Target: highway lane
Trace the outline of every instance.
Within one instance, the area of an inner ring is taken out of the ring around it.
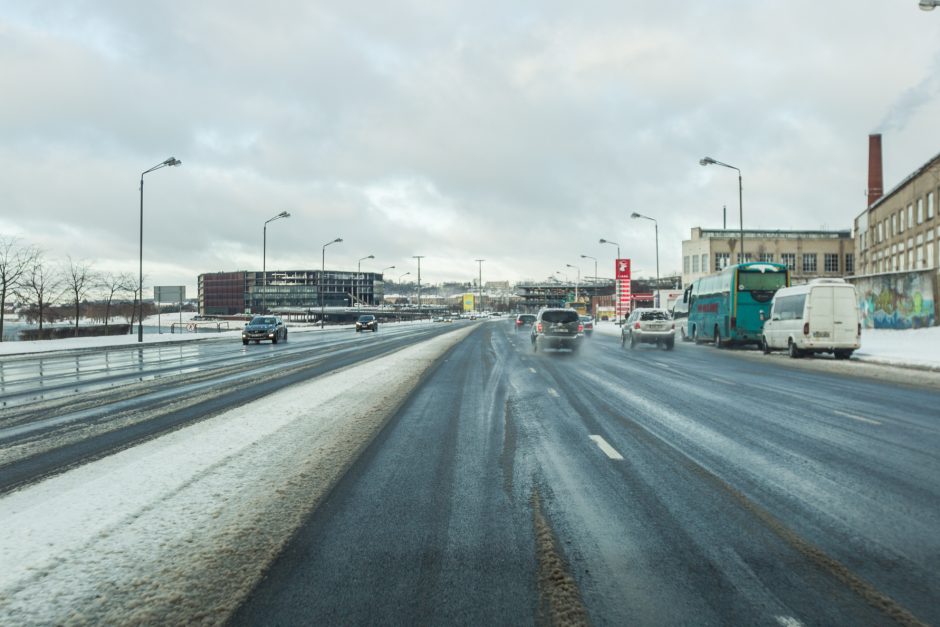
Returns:
[[[117,348],[66,354],[29,356],[3,362],[10,377],[3,392],[10,404],[0,409],[0,493],[4,492],[101,457],[271,393],[281,388],[386,354],[448,330],[450,325],[386,325],[377,333],[360,334],[348,329],[292,334],[287,344],[242,345],[237,338],[204,341],[172,347]]]
[[[418,389],[295,537],[233,620],[236,624],[329,622],[528,623],[565,619],[613,624],[713,623],[784,624],[911,624],[940,622],[940,487],[939,392],[793,366],[785,361],[679,343],[670,353],[645,346],[625,351],[613,337],[595,334],[579,355],[531,353],[526,333],[517,335],[503,322],[486,323],[452,351]]]

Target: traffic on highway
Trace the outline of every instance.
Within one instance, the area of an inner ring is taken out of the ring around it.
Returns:
[[[795,360],[690,343],[626,342],[614,321],[597,322],[590,338],[575,330],[579,341],[542,342],[537,324],[568,324],[538,315],[526,334],[518,331],[519,316],[384,326],[381,333],[355,333],[351,327],[309,333],[290,331],[290,342],[243,346],[231,336],[170,346],[26,356],[2,361],[0,382],[0,522],[21,530],[0,544],[4,563],[18,565],[0,576],[0,622],[137,622],[150,615],[169,622],[280,623],[579,623],[928,624],[939,620],[940,580],[933,562],[940,511],[936,377],[915,379],[882,367],[831,359]],[[75,501],[76,481],[99,487]],[[41,521],[55,510],[68,530]],[[88,512],[110,508],[106,522]],[[109,604],[95,601],[106,590]]]

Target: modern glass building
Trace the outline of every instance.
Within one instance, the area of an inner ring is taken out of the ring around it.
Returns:
[[[380,303],[384,295],[383,274],[377,273],[347,271],[287,270],[268,271],[266,281],[263,272],[245,271],[207,273],[198,276],[199,313],[203,315],[229,315],[249,313],[261,313],[264,307],[270,312],[276,312],[280,310],[317,309],[321,304],[325,307],[335,307],[372,306]]]

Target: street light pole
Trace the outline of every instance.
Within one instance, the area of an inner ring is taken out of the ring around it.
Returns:
[[[634,220],[640,218],[650,220],[654,222],[655,232],[656,269],[656,291],[655,306],[659,307],[659,282],[660,278],[658,244],[658,223],[655,219],[648,216],[642,215],[634,211],[631,216]]]
[[[483,308],[483,299],[482,276],[482,262],[487,261],[484,259],[477,259],[474,261],[478,262],[479,270],[478,283],[479,301],[478,309],[482,314]]]
[[[361,261],[367,259],[374,259],[374,255],[369,255],[359,259],[357,263],[357,281],[361,281]],[[357,289],[357,306],[361,311],[361,293],[358,293]]]
[[[343,238],[336,238],[322,246],[321,265],[321,273],[319,283],[321,325],[320,323],[321,330],[324,328],[325,318],[324,319],[325,310],[323,288],[325,277],[325,248],[330,245],[342,242]]]
[[[614,277],[615,285],[615,297],[617,300],[615,304],[615,311],[618,324],[619,324],[621,320],[620,311],[621,313],[620,292],[620,284],[616,277],[616,272]],[[617,249],[617,262],[621,258],[620,253],[619,243],[601,238],[598,243],[615,245]]]
[[[573,268],[577,270],[576,288],[575,297],[575,302],[579,302],[579,295],[580,273],[580,267],[570,264],[566,264],[567,267]]]
[[[419,315],[420,317],[421,299],[421,259],[425,256],[421,255],[416,255],[412,257],[417,259],[417,291],[418,305]]]
[[[594,261],[595,271],[594,280],[595,286],[595,290],[598,279],[597,274],[597,258],[589,255],[581,254],[580,257],[583,258],[589,258],[593,260]]]
[[[138,343],[143,342],[143,284],[142,261],[143,257],[142,253],[143,241],[143,203],[144,175],[164,167],[175,167],[180,165],[182,162],[174,157],[171,157],[155,166],[141,173],[140,184],[140,223],[139,256],[139,281],[138,286],[139,292]]]
[[[288,211],[283,211],[265,222],[264,221],[263,236],[263,279],[262,302],[261,315],[266,313],[266,263],[266,228],[268,223],[283,218],[287,218],[291,215]]]
[[[721,162],[709,157],[705,157],[698,162],[703,166],[712,165],[719,165],[727,168],[736,170],[738,172],[739,184],[739,214],[740,236],[740,251],[741,263],[746,261],[744,250],[743,208],[743,187],[741,170],[734,166]]]

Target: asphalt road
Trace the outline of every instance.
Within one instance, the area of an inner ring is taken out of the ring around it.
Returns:
[[[578,355],[531,352],[527,338],[502,321],[485,323],[445,356],[289,543],[232,621],[237,624],[520,624],[557,622],[611,624],[827,624],[866,625],[940,623],[940,392],[819,369],[794,368],[786,361],[680,343],[670,352],[646,346],[624,351],[614,337],[595,335]]]

